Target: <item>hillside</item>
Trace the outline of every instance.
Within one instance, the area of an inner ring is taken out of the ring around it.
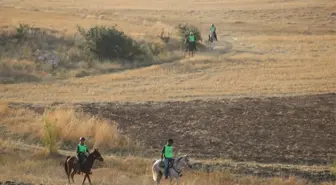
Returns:
[[[106,161],[95,163],[92,178],[94,184],[107,185],[152,185],[151,168],[152,160],[159,157],[160,149],[168,137],[173,137],[178,154],[190,154],[194,169],[184,169],[181,185],[330,185],[335,184],[336,132],[336,62],[336,3],[332,0],[309,1],[291,0],[238,0],[234,1],[188,0],[184,1],[122,0],[43,1],[39,0],[1,0],[0,5],[0,163],[0,184],[18,184],[22,182],[49,185],[63,185],[67,183],[62,163],[67,155],[74,155],[78,137],[87,136],[90,149],[98,146]],[[78,31],[78,26],[88,30],[96,25],[114,27],[123,32],[151,53],[147,57],[132,60],[106,59],[102,60],[83,49],[83,39]],[[192,57],[183,55],[176,25],[188,23],[201,30],[203,47]],[[218,42],[214,42],[214,51],[206,49],[209,26],[213,23],[217,26]],[[38,59],[43,52],[57,57],[59,66]],[[159,36],[163,32],[171,37],[166,42]],[[75,176],[76,184],[82,180],[82,176]],[[27,30],[21,30],[22,25],[28,26]],[[29,35],[20,37],[21,32]]]

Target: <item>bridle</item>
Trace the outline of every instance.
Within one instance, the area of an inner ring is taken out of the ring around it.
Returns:
[[[179,175],[181,175],[182,171],[182,169],[179,169],[175,168],[175,163],[174,165],[175,162],[175,160],[172,166],[172,169]],[[189,164],[186,165],[189,167]],[[181,161],[180,159],[179,162]]]

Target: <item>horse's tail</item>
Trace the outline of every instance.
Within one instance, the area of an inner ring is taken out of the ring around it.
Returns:
[[[157,160],[153,160],[152,163],[152,172],[153,180],[158,183],[159,183],[161,178],[162,178],[163,174],[160,169],[159,167],[159,163],[155,163],[157,162]]]
[[[153,160],[152,163],[152,174],[154,182],[156,182],[160,180],[159,177],[159,172],[155,165],[154,164],[156,160]]]
[[[67,157],[64,163],[64,168],[67,175],[69,174],[70,169],[68,167],[68,159],[72,156],[67,156]]]

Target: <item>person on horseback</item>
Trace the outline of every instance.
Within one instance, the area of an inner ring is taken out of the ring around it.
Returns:
[[[173,145],[173,141],[172,139],[168,139],[167,142],[167,144],[163,147],[161,156],[161,160],[165,159],[164,160],[164,171],[165,179],[169,178],[168,177],[169,163],[171,163],[173,160],[173,148],[172,143]]]
[[[196,43],[195,36],[193,32],[190,32],[189,37],[189,41],[190,45],[188,46],[191,48],[188,48],[192,51],[196,51]]]
[[[216,28],[213,23],[210,27],[210,32],[213,36],[216,41],[218,41],[216,32]]]
[[[80,167],[81,169],[83,164],[87,158],[87,155],[85,154],[89,154],[89,151],[85,143],[85,139],[84,137],[80,137],[80,142],[77,146],[77,156],[79,160]],[[92,173],[91,171],[90,169],[90,173]]]

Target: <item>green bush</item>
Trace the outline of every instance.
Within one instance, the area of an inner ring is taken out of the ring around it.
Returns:
[[[20,24],[19,26],[14,29],[16,29],[16,33],[15,37],[19,39],[21,39],[25,37],[28,33],[31,28],[29,25],[25,24]]]
[[[84,48],[93,53],[98,59],[103,60],[110,59],[121,59],[132,60],[138,57],[145,55],[145,51],[141,49],[140,45],[134,40],[128,36],[123,32],[118,30],[114,27],[110,28],[103,26],[96,26],[91,28],[87,30],[77,25],[79,32],[84,39]]]
[[[180,24],[176,26],[176,30],[177,29],[180,36],[181,41],[184,42],[185,37],[187,34],[188,36],[190,32],[193,32],[194,33],[196,42],[201,41],[202,39],[200,30],[195,26],[187,24]]]
[[[43,141],[42,139],[45,148],[47,149],[50,154],[52,154],[57,153],[58,147],[57,145],[58,131],[55,123],[49,120],[45,119],[44,120],[44,125],[43,132],[44,130]]]

